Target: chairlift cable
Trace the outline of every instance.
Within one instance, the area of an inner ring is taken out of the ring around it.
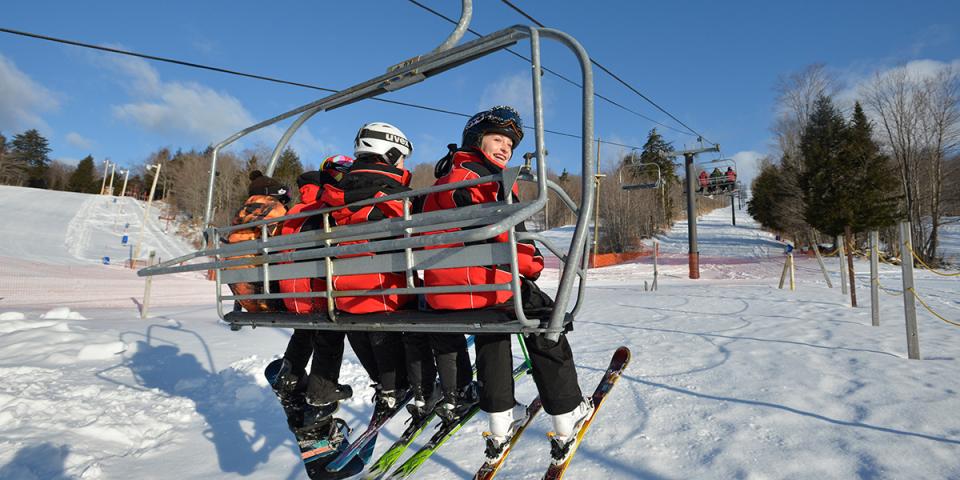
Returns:
[[[132,51],[102,46],[66,39],[0,27],[0,32],[85,48],[97,50],[109,53],[118,54],[206,70],[287,85],[311,89],[335,94],[339,90],[298,82],[217,67]],[[472,115],[443,109],[395,100],[374,97],[369,100],[451,115],[468,118]],[[583,138],[578,135],[547,129],[543,129],[547,133],[578,139]],[[628,148],[640,148],[635,146],[600,140],[601,143]]]
[[[591,58],[591,63],[649,103],[657,109],[687,129],[694,135],[712,144],[716,145],[716,143],[711,141],[704,136],[693,129],[656,103],[648,97],[595,60]],[[508,0],[500,0],[521,15],[542,28],[546,28],[546,26],[513,4]]]
[[[662,123],[648,116],[631,109],[599,93],[594,92],[594,96],[634,115],[644,119],[652,123],[685,135],[692,135],[688,131],[682,130],[667,124]],[[411,3],[455,25],[459,23],[455,20],[423,4],[416,0],[407,0]],[[583,88],[581,84],[559,73],[541,65],[542,70],[555,76],[578,88]],[[504,48],[505,51],[527,62],[533,62],[530,58],[509,48]],[[479,37],[484,35],[468,27],[467,31]]]

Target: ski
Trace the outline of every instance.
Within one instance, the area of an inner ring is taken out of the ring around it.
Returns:
[[[562,463],[551,463],[542,480],[558,480],[562,478],[585,434],[603,403],[609,393],[630,361],[631,352],[626,346],[621,346],[615,352],[606,371],[591,398],[594,407],[593,411],[584,421],[573,442],[569,447],[570,451]]]
[[[390,469],[399,459],[403,453],[416,438],[421,434],[434,418],[435,414],[431,412],[419,419],[410,418],[410,425],[408,425],[397,441],[373,463],[363,480],[378,480],[384,477],[388,473]]]
[[[505,462],[507,457],[514,446],[527,427],[531,424],[535,416],[539,413],[542,408],[541,400],[538,395],[526,409],[527,415],[526,421],[522,423],[510,439],[500,459],[495,462],[485,462],[478,470],[474,476],[474,480],[488,480],[493,479]]]
[[[366,430],[351,443],[349,447],[338,454],[336,458],[329,462],[325,468],[329,471],[338,471],[347,465],[359,453],[370,445],[374,445],[378,436],[379,432],[385,424],[395,416],[413,397],[412,388],[400,399],[395,407],[381,410],[379,405],[375,406],[373,414]]]
[[[385,476],[406,450],[431,422],[436,415],[431,412],[418,419],[411,417],[409,419],[410,425],[408,425],[400,436],[371,466],[367,473],[363,478],[365,480],[379,480]],[[468,347],[473,346],[475,340],[473,335],[469,335],[466,339]],[[473,368],[473,375],[477,374],[475,365]],[[434,388],[440,388],[439,385]]]
[[[387,478],[391,479],[396,478],[400,479],[407,478],[414,474],[427,460],[435,452],[464,425],[470,421],[480,410],[479,405],[475,405],[457,421],[444,424],[441,424],[439,430],[431,437],[427,443],[412,456],[402,464]],[[528,372],[530,368],[526,362],[513,369],[513,378],[516,380]]]

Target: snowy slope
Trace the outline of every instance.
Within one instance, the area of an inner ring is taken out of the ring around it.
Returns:
[[[738,211],[738,228],[729,227],[729,209],[704,216],[700,223],[701,254],[707,258],[701,280],[686,279],[686,262],[661,264],[658,292],[644,292],[643,284],[653,279],[651,263],[635,263],[591,271],[586,301],[571,338],[584,393],[591,391],[615,346],[623,344],[633,349],[633,360],[599,416],[566,477],[574,479],[960,478],[960,375],[960,330],[919,309],[921,361],[906,360],[902,307],[898,296],[880,296],[881,327],[871,327],[866,263],[857,261],[860,308],[851,308],[838,289],[837,259],[828,260],[835,289],[828,289],[813,259],[798,258],[798,290],[777,290],[782,248]],[[283,351],[290,332],[268,328],[232,332],[216,319],[209,282],[190,276],[172,276],[154,285],[167,299],[146,322],[139,320],[134,302],[112,304],[123,295],[139,298],[143,280],[130,276],[105,288],[96,288],[115,268],[91,263],[83,276],[53,292],[48,285],[32,285],[13,296],[33,298],[32,303],[0,304],[0,478],[33,479],[67,478],[106,479],[306,478],[277,404],[260,373],[269,360]],[[467,426],[422,468],[418,479],[470,478],[481,462],[483,421],[477,420]],[[545,415],[535,421],[499,476],[505,479],[539,478],[547,462],[549,419]],[[354,425],[365,423],[371,412],[369,381],[348,347],[340,381],[353,385],[356,395],[342,406],[340,415]],[[932,307],[960,321],[959,279],[917,271],[917,289]],[[686,234],[680,225],[662,238],[665,259],[685,255]],[[879,279],[887,289],[900,289],[898,267],[883,265]],[[67,253],[44,264],[67,279],[74,265]],[[41,227],[39,238],[65,238],[69,221]],[[378,455],[404,427],[401,418],[389,424],[378,445]],[[528,402],[536,393],[531,378],[517,382],[517,399]],[[0,270],[0,286],[20,281],[9,268]],[[541,283],[549,290],[558,275],[547,270]],[[92,216],[87,229],[108,229]],[[31,228],[31,223],[9,224],[15,230]]]

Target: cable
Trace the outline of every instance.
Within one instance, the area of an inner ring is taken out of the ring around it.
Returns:
[[[336,94],[339,90],[303,83],[285,80],[261,75],[248,73],[217,67],[125,50],[95,45],[81,42],[0,27],[1,32],[85,48],[157,61],[244,77],[327,92]],[[374,97],[370,100],[402,106],[467,118],[471,118],[471,115],[439,108]],[[544,129],[544,132],[577,139],[583,139],[578,135],[548,129]],[[641,147],[600,140],[600,143],[634,149],[640,149]]]
[[[621,109],[655,124],[685,135],[695,135],[688,132],[660,122],[650,117],[635,111],[607,97],[595,92],[594,96],[611,104]],[[423,4],[416,0],[407,0],[411,3],[455,25],[459,23],[457,21]],[[561,74],[541,65],[541,69],[579,88],[583,87],[581,84]],[[515,56],[529,62],[533,61],[529,58],[509,48],[504,49]],[[468,27],[467,31],[479,37],[484,35]]]
[[[708,143],[716,145],[715,143],[709,140],[704,136],[693,129],[656,103],[608,69],[595,60],[591,59],[591,63],[603,71],[656,108],[684,127],[697,137],[704,140]],[[513,4],[508,0],[500,0],[505,4],[541,28],[546,28],[546,26]]]

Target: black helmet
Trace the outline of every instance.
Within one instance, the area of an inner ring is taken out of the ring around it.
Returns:
[[[523,125],[519,113],[510,106],[495,106],[485,111],[478,113],[469,119],[464,128],[461,145],[463,147],[479,147],[483,136],[492,133],[498,133],[509,137],[513,142],[514,149],[519,144],[523,137]]]

